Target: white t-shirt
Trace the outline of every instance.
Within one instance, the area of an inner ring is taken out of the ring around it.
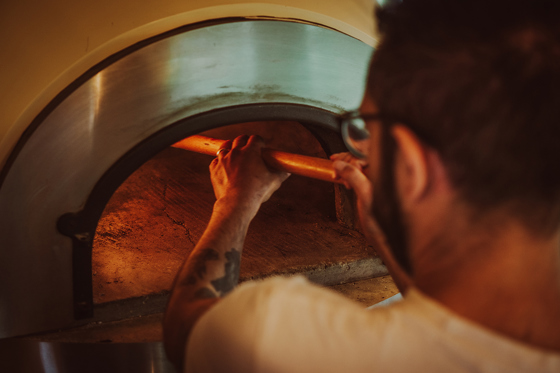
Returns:
[[[203,315],[194,328],[186,349],[185,372],[245,372],[307,372],[508,372],[560,372],[560,354],[534,348],[501,336],[456,315],[414,289],[410,290],[404,300],[383,308],[368,310],[336,293],[311,284],[303,277],[274,278],[259,282],[244,283]]]

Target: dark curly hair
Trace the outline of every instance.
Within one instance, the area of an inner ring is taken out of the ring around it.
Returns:
[[[376,11],[381,41],[372,59],[368,88],[382,115],[391,119],[390,123],[399,122],[409,126],[425,143],[438,151],[454,186],[468,203],[482,213],[494,208],[504,208],[532,228],[547,234],[558,228],[560,221],[560,0],[403,0],[391,2]]]

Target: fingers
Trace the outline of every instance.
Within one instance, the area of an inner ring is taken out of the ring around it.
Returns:
[[[218,152],[216,157],[213,162],[217,160],[221,160],[224,156],[228,154],[232,147],[232,140],[226,140],[221,146],[219,151]]]
[[[222,154],[225,150],[240,149],[246,147],[259,147],[261,148],[265,146],[265,143],[261,136],[255,135],[247,136],[249,135],[241,135],[232,140],[228,140],[223,143],[220,148]]]
[[[222,145],[220,148],[223,149],[231,149],[232,147],[232,145],[233,141],[231,140],[226,140]]]
[[[229,140],[223,143],[220,149],[224,149],[221,153],[227,154],[229,151],[233,150],[236,152],[243,150],[254,150],[264,148],[265,144],[264,140],[260,136],[252,135],[251,136],[245,135],[240,135],[233,140]]]
[[[266,146],[265,140],[261,137],[257,135],[252,135],[247,143],[247,147],[250,148],[254,148],[259,150],[259,151]],[[267,167],[269,171],[277,175],[279,179],[279,185],[285,181],[290,175],[291,177],[291,173],[280,171],[276,169],[272,168],[267,165]]]
[[[348,189],[354,189],[357,187],[357,183],[367,180],[369,182],[363,172],[368,165],[366,161],[357,158],[347,151],[342,153],[335,153],[330,156],[330,160],[333,161],[333,166],[334,172],[333,176],[335,180],[342,180]]]
[[[344,153],[336,153],[331,155],[330,158],[332,162],[339,160],[353,165],[356,167],[360,168],[361,170],[366,169],[368,165],[367,161],[363,159],[359,159],[353,156],[351,153],[347,152],[342,152]]]
[[[247,135],[240,135],[233,140],[232,149],[239,148],[243,148],[247,143],[249,139],[249,136]]]
[[[257,135],[253,135],[249,137],[247,143],[246,142],[247,147],[254,148],[252,147],[258,148],[262,148],[265,146],[265,142],[263,138]]]
[[[372,188],[371,183],[364,173],[360,169],[353,165],[343,161],[337,160],[333,162],[333,166],[335,179],[341,179],[346,187],[354,190],[359,200],[368,205],[370,203],[372,196],[371,197]]]
[[[232,141],[226,141],[220,146],[221,150],[210,166],[212,184],[217,200],[227,196],[240,205],[258,207],[272,195],[290,174],[270,169],[262,158],[261,150],[265,145],[264,140],[258,136],[241,135]]]
[[[351,153],[347,152],[344,152],[340,153],[336,153],[331,155],[330,158],[332,161],[339,160],[349,163],[352,159],[353,158],[354,158]]]
[[[241,135],[232,140],[228,140],[223,142],[218,151],[213,163],[220,161],[229,154],[232,153],[239,155],[241,151],[246,150],[259,150],[265,146],[264,140],[259,136],[254,135],[250,136],[246,135]]]

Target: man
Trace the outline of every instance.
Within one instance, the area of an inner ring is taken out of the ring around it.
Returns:
[[[327,372],[405,371],[534,372],[560,372],[560,128],[560,10],[555,1],[455,0],[403,0],[377,12],[383,38],[372,60],[367,91],[359,112],[369,136],[363,148],[368,164],[345,155],[334,155],[335,174],[356,191],[362,227],[371,241],[383,234],[390,249],[380,252],[406,299],[386,308],[367,311],[340,296],[296,278],[242,284],[222,300],[236,285],[243,242],[248,225],[260,207],[288,175],[269,170],[260,159],[261,140],[242,136],[227,144],[210,166],[217,199],[209,226],[179,273],[164,321],[165,342],[169,357],[188,372]],[[361,126],[356,113],[341,118],[341,125]]]

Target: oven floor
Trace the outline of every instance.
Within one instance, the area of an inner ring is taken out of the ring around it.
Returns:
[[[64,331],[26,337],[12,338],[0,340],[0,371],[14,373],[42,373],[47,372],[58,373],[73,372],[96,373],[121,373],[126,372],[145,373],[178,373],[173,367],[166,357],[162,342],[161,313],[109,323],[96,323]],[[390,276],[376,278],[329,287],[360,303],[366,307],[387,299],[398,292]]]
[[[52,342],[87,343],[143,343],[161,341],[162,337],[161,323],[163,315],[161,312],[147,316],[143,316],[114,322],[99,322],[68,330],[29,337],[35,339]],[[327,287],[338,292],[351,299],[360,303],[365,307],[375,304],[389,298],[398,293],[396,286],[389,275],[340,285]]]

